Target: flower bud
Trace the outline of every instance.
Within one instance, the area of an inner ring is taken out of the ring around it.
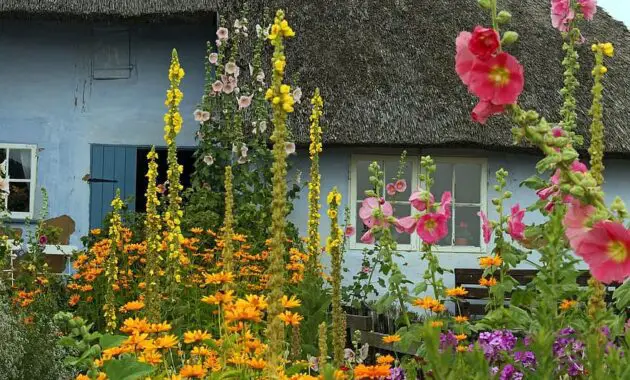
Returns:
[[[499,12],[496,19],[499,24],[506,24],[510,22],[512,17],[511,13],[510,13],[507,11],[503,10]]]
[[[484,9],[491,10],[492,8],[492,1],[490,0],[478,0],[478,3],[480,7]]]
[[[580,186],[572,186],[570,190],[570,194],[579,197],[583,197],[585,194],[584,188]]]
[[[512,192],[508,191],[507,190],[504,194],[505,198],[508,199],[512,197]]]

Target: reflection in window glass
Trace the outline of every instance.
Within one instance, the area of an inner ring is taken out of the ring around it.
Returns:
[[[455,187],[455,201],[458,203],[480,203],[480,189],[481,165],[477,164],[455,164],[455,176],[456,180]]]
[[[441,197],[444,191],[452,191],[452,187],[453,165],[449,163],[439,163],[439,161],[436,165],[436,171],[434,174],[434,183],[431,190],[437,202]]]
[[[26,182],[10,182],[10,193],[8,197],[8,203],[7,201],[8,210],[12,212],[29,212],[30,198],[30,184]]]
[[[10,149],[9,154],[9,177],[12,179],[30,179],[31,155],[31,151],[27,149]]]
[[[459,246],[480,246],[480,219],[478,213],[481,207],[475,206],[470,207],[468,206],[456,206],[454,212],[456,216],[455,221],[455,238],[454,245]]]
[[[362,200],[365,196],[365,190],[373,190],[373,187],[369,180],[370,175],[369,170],[370,164],[374,161],[358,161],[356,164],[357,188],[357,200]]]

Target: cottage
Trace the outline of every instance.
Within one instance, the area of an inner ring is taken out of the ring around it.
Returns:
[[[150,144],[161,145],[163,102],[169,53],[175,47],[188,74],[183,84],[184,131],[179,141],[182,162],[188,160],[195,143],[196,126],[191,115],[202,92],[206,41],[214,39],[218,14],[233,12],[241,7],[233,2],[214,1],[98,0],[66,1],[4,0],[0,5],[0,82],[4,90],[0,94],[0,163],[8,157],[11,192],[7,208],[17,225],[29,217],[37,217],[41,186],[48,190],[51,215],[69,214],[76,222],[75,245],[90,227],[99,226],[117,187],[141,206],[145,153]],[[453,191],[454,206],[449,235],[440,245],[442,263],[446,268],[475,267],[477,257],[489,248],[483,245],[477,211],[495,212],[490,205],[494,172],[502,167],[510,172],[509,185],[514,201],[526,206],[536,200],[534,194],[518,185],[532,174],[538,157],[529,147],[512,145],[511,124],[503,115],[481,125],[473,123],[468,115],[475,102],[454,73],[454,38],[460,30],[470,30],[484,15],[473,1],[446,1],[378,0],[341,2],[335,1],[273,1],[271,5],[286,8],[299,34],[288,51],[305,93],[321,86],[326,105],[325,150],[321,160],[323,193],[337,185],[350,209],[351,219],[361,231],[357,210],[368,184],[368,164],[379,160],[387,178],[394,176],[402,149],[407,151],[408,163],[404,176],[410,186],[396,204],[400,215],[409,213],[408,193],[417,186],[420,156],[431,154],[438,166],[434,192]],[[630,31],[599,8],[597,18],[582,31],[587,41],[595,35],[614,42],[618,55],[610,62],[605,94],[606,150],[606,191],[630,201],[630,129],[627,125],[627,108],[630,103]],[[528,73],[522,104],[539,110],[551,120],[557,120],[561,101],[561,40],[549,24],[548,0],[507,1],[507,7],[521,22],[510,26],[524,38],[513,49]],[[398,235],[399,249],[408,253],[406,270],[410,275],[424,272],[417,253],[419,242],[418,236]],[[580,130],[588,144],[586,111],[590,103],[590,67],[581,67],[581,89],[579,94]],[[350,243],[345,265],[358,270],[364,245],[355,237]],[[307,215],[305,190],[291,218],[305,232]],[[308,140],[308,123],[293,123],[293,136],[302,147]],[[308,155],[299,149],[293,170],[308,173]],[[250,1],[253,15],[268,2]],[[587,42],[579,51],[582,56],[590,56]],[[539,219],[534,215],[528,215],[530,223]],[[550,40],[556,47],[544,50]]]

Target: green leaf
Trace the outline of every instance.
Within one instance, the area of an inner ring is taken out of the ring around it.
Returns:
[[[626,282],[616,289],[613,293],[613,298],[615,302],[616,307],[620,310],[624,310],[630,306],[630,281],[626,281]]]
[[[428,287],[428,285],[426,282],[422,281],[423,282],[420,282],[414,287],[413,292],[416,295],[420,294],[426,291]]]
[[[127,341],[127,337],[122,335],[118,335],[106,334],[107,335],[102,335],[99,340],[99,344],[103,350],[110,348],[117,347],[121,345],[126,339]]]
[[[138,362],[135,358],[126,357],[116,360],[110,360],[104,364],[104,370],[109,380],[133,380],[143,378],[149,375],[154,369],[151,365]]]
[[[524,186],[530,189],[537,190],[539,189],[547,186],[547,182],[543,180],[543,179],[536,175],[535,175],[526,179],[519,184],[519,188]]]

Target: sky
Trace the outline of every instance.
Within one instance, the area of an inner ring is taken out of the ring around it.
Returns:
[[[628,28],[630,28],[630,0],[598,0],[598,5],[605,9],[612,17],[618,20],[623,21]]]

